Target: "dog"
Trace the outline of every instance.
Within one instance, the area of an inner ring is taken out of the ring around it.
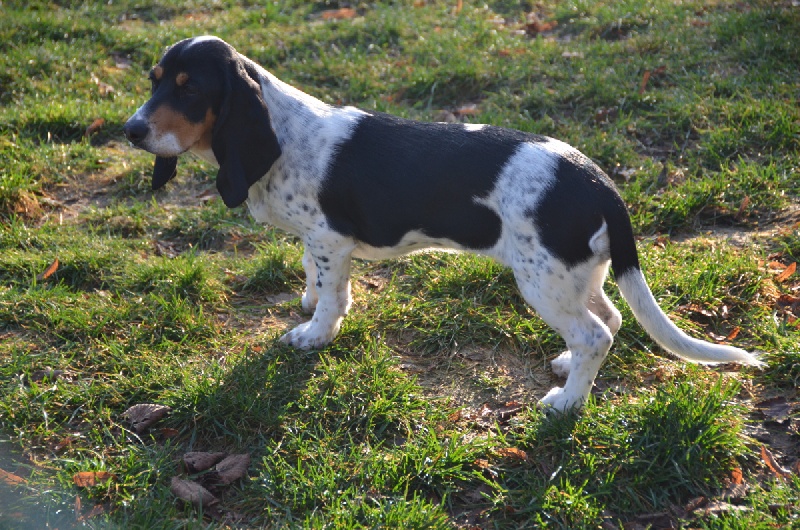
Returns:
[[[702,363],[734,362],[756,366],[764,364],[743,349],[696,340],[679,330],[659,307],[642,275],[629,214],[614,184],[598,166],[578,150],[556,139],[488,125],[418,122],[376,112],[329,105],[285,83],[217,37],[207,36],[185,39],[171,46],[151,71],[152,95],[124,125],[124,134],[133,145],[156,155],[151,187],[156,191],[176,175],[177,157],[188,151],[219,167],[215,185],[227,207],[246,205],[254,218],[294,234],[303,241],[306,288],[300,304],[313,318],[282,335],[281,341],[299,349],[317,349],[333,341],[351,304],[350,258],[387,259],[426,249],[452,249],[490,256],[512,269],[522,296],[565,341],[569,349],[551,362],[555,373],[567,378],[564,386],[551,389],[541,403],[559,412],[583,405],[623,319],[604,293],[603,284],[611,265],[621,292],[637,319],[660,346],[685,360]]]

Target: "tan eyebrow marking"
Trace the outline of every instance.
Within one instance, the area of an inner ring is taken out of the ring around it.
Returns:
[[[164,68],[159,65],[157,65],[152,69],[151,74],[155,79],[156,80],[160,80],[163,75],[163,69]]]
[[[180,72],[176,77],[176,82],[177,86],[181,86],[185,84],[188,80],[189,79],[189,75],[184,72]]]

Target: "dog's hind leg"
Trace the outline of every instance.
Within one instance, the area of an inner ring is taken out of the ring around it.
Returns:
[[[589,305],[606,314],[611,324],[615,324],[617,313],[607,311],[610,306],[603,297],[590,304],[590,293],[597,299],[597,282],[605,276],[605,264],[600,274],[596,273],[599,265],[595,260],[569,268],[552,256],[540,254],[539,259],[528,260],[512,267],[523,297],[537,312],[541,318],[565,339],[569,354],[558,358],[568,365],[568,376],[564,387],[554,387],[542,400],[543,404],[559,412],[582,405],[588,397],[598,371],[612,343],[613,334],[602,318],[589,309]]]
[[[603,287],[608,270],[608,262],[595,267],[591,274],[589,282],[589,294],[587,302],[587,307],[589,311],[598,317],[609,330],[612,336],[616,334],[621,326],[622,320],[621,314],[606,295],[603,289]],[[570,372],[572,361],[572,353],[568,349],[551,362],[553,372],[558,376],[566,378]]]

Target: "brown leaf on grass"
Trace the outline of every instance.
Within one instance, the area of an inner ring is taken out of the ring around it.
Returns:
[[[512,447],[506,448],[500,448],[495,451],[501,456],[513,460],[527,461],[529,457],[527,453],[520,449]]]
[[[735,339],[738,335],[740,333],[741,329],[738,325],[731,330],[731,332],[726,336],[725,340],[727,341],[731,341]]]
[[[139,435],[158,421],[171,411],[171,407],[155,404],[139,404],[131,407],[122,414],[130,423],[134,431]]]
[[[166,427],[162,427],[159,431],[161,435],[162,436],[166,439],[174,438],[174,437],[178,436],[179,432],[177,429]]]
[[[535,36],[552,30],[559,24],[555,21],[551,21],[547,22],[543,21],[534,13],[529,13],[526,18],[525,31],[529,36]]]
[[[235,481],[246,476],[251,460],[250,454],[233,454],[228,456],[218,463],[215,468],[220,480],[224,484],[230,484]]]
[[[458,14],[462,11],[463,7],[463,0],[457,0],[456,3],[456,5],[454,10],[454,14]]]
[[[105,123],[105,118],[97,118],[85,129],[84,136],[88,137],[97,132],[101,128],[102,128]]]
[[[690,499],[684,507],[685,511],[690,513],[704,506],[708,503],[708,499],[704,496],[701,496]]]
[[[797,403],[789,402],[782,396],[776,397],[761,401],[755,404],[755,408],[763,415],[766,420],[778,423],[786,422],[790,417],[790,415],[795,407],[797,407]]]
[[[773,272],[776,270],[783,270],[788,266],[783,263],[779,261],[775,260],[773,260],[766,263],[765,266],[768,270],[772,270]]]
[[[512,401],[506,403],[502,406],[497,409],[496,413],[500,420],[505,421],[516,415],[524,409],[524,405],[521,403],[516,401]]]
[[[0,469],[0,483],[4,484],[7,486],[17,486],[27,484],[27,480],[13,473]]]
[[[334,9],[326,10],[322,11],[319,15],[321,19],[326,20],[337,20],[350,19],[355,18],[357,14],[355,9],[349,8],[340,8],[338,9]]]
[[[207,470],[214,466],[226,457],[228,453],[222,452],[190,452],[183,455],[183,462],[188,473],[192,474]]]
[[[797,262],[793,262],[785,268],[781,273],[776,276],[775,281],[780,283],[786,281],[791,275],[795,273],[797,266]]]
[[[743,474],[741,468],[736,467],[731,473],[731,477],[730,479],[732,483],[738,485],[743,484],[744,480],[743,479]]]
[[[750,199],[749,196],[745,196],[742,201],[734,217],[735,220],[741,220],[743,217],[750,203]]]
[[[477,105],[478,104],[470,103],[469,104],[465,104],[460,107],[455,109],[453,113],[458,116],[476,115],[480,113],[480,110]]]
[[[787,294],[782,294],[776,299],[776,304],[781,311],[789,316],[795,315],[800,317],[800,297]]]
[[[79,472],[73,475],[73,481],[76,486],[84,488],[87,487],[92,487],[106,482],[113,479],[114,475],[107,471],[82,471],[84,472]]]
[[[45,269],[45,271],[40,274],[36,277],[37,281],[41,281],[45,280],[54,274],[57,270],[59,266],[59,261],[56,257],[51,264]]]
[[[643,95],[645,91],[651,75],[651,71],[649,69],[644,72],[641,80],[640,83],[639,92],[638,90],[639,95]]]
[[[178,477],[171,478],[170,490],[175,496],[184,501],[190,503],[197,508],[208,507],[213,506],[219,502],[217,498],[210,492],[202,486],[194,482],[178,478]]]
[[[762,446],[761,450],[761,454],[762,460],[765,464],[776,477],[782,478],[786,478],[791,477],[792,473],[788,470],[784,468],[777,462],[772,454],[766,447],[767,446]]]

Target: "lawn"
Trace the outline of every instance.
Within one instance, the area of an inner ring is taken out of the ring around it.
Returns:
[[[586,0],[389,1],[356,3],[117,0],[113,2],[1,2],[0,19],[0,529],[69,528],[592,528],[615,529],[677,528],[750,529],[800,526],[800,272],[800,36],[800,8],[796,1]],[[150,191],[151,155],[131,148],[121,135],[124,122],[149,96],[147,72],[170,43],[199,34],[217,34],[282,79],[325,101],[425,120],[488,123],[556,137],[580,148],[613,178],[629,206],[647,281],[664,310],[691,335],[755,351],[768,365],[762,370],[732,366],[700,367],[673,360],[647,337],[609,280],[606,290],[623,313],[623,326],[582,413],[548,417],[535,405],[550,387],[561,384],[548,367],[565,346],[521,300],[509,271],[487,259],[469,255],[425,253],[385,262],[354,261],[354,306],[334,344],[320,351],[296,352],[276,339],[301,321],[302,247],[295,238],[249,219],[245,207],[227,209],[214,190],[215,169],[187,155],[178,163],[179,176],[160,192]]]

